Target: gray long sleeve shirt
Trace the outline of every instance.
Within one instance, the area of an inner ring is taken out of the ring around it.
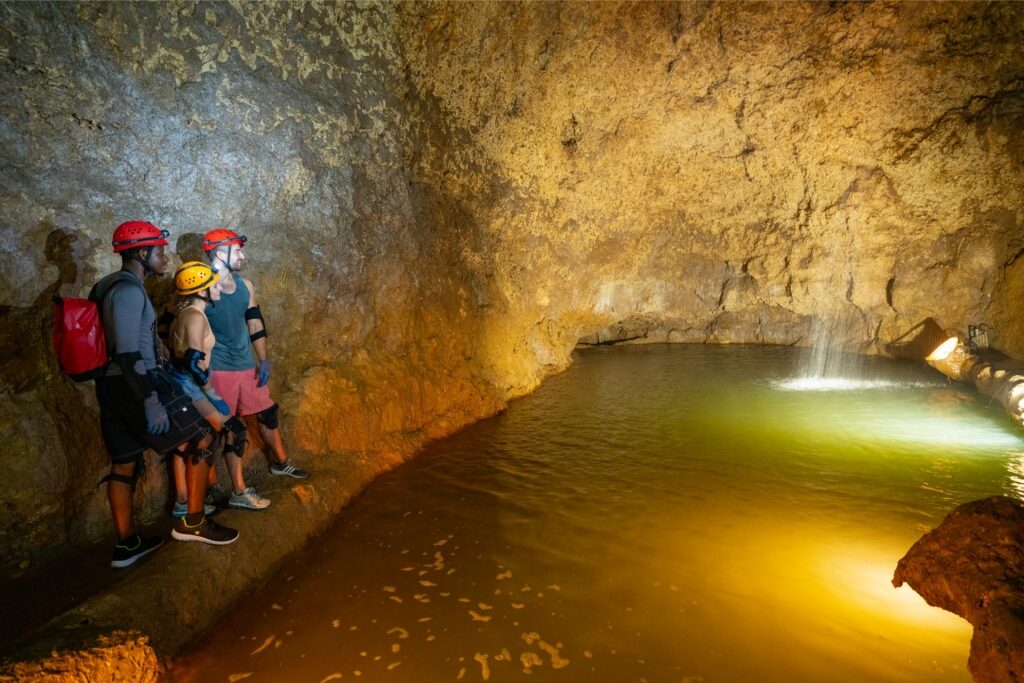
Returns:
[[[102,317],[111,355],[116,357],[118,354],[140,352],[144,366],[142,374],[146,371],[157,369],[158,339],[156,333],[156,315],[155,310],[139,279],[126,270],[120,272],[129,274],[136,282],[115,282],[103,301]],[[114,376],[123,374],[118,363],[108,363],[106,376]],[[110,280],[123,276],[115,272],[102,280],[96,287],[102,287]]]

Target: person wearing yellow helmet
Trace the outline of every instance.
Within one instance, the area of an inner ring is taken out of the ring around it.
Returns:
[[[225,440],[223,451],[234,490],[227,500],[228,507],[252,510],[262,510],[270,506],[270,500],[261,496],[244,481],[242,463],[245,448],[246,428],[241,419],[231,413],[226,401],[217,393],[213,385],[210,369],[213,348],[216,343],[207,315],[221,298],[222,283],[219,274],[206,263],[192,260],[179,267],[176,279],[176,289],[180,300],[177,305],[177,313],[169,335],[172,352],[180,371],[191,386],[196,407]],[[211,465],[208,493],[216,487],[216,473]]]
[[[208,358],[215,342],[204,310],[218,300],[220,291],[219,278],[205,263],[193,261],[182,264],[175,273],[175,290],[180,299],[177,305],[177,314],[170,330],[171,373],[200,414],[223,437],[227,434],[237,435],[234,425],[228,425],[227,407],[210,384]],[[177,518],[171,537],[183,541],[197,541],[215,544],[226,544],[234,541],[239,533],[235,530],[221,525],[207,518],[208,508],[195,511],[182,508],[183,494],[190,493],[193,487],[202,489],[204,498],[211,457],[205,463],[187,463],[175,458],[174,467],[178,502],[173,513]]]

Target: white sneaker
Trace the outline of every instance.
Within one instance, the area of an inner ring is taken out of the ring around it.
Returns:
[[[228,507],[240,509],[259,510],[263,510],[270,506],[271,500],[261,496],[255,491],[253,487],[249,487],[240,493],[232,493],[227,503]]]

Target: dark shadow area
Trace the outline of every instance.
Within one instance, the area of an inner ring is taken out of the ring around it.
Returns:
[[[929,317],[916,324],[903,334],[884,346],[885,352],[894,358],[915,360],[922,361],[944,341],[953,334],[943,329],[933,318]]]
[[[197,261],[206,262],[205,254],[202,248],[203,235],[198,233],[186,233],[179,237],[175,245],[175,251],[183,262],[190,261]]]
[[[0,621],[0,657],[7,657],[17,649],[34,646],[27,637],[47,622],[118,582],[126,573],[109,567],[111,547],[109,543],[77,546],[67,545],[46,549],[37,553],[29,567],[16,573],[0,576],[0,611],[7,616]],[[146,531],[165,535],[170,529],[170,522]],[[139,566],[152,561],[159,552],[138,562]]]

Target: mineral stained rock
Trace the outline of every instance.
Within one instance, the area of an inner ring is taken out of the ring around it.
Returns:
[[[930,316],[944,328],[984,322],[996,330],[995,345],[1014,355],[1024,350],[1024,53],[1024,6],[1011,3],[12,3],[0,4],[0,417],[25,447],[10,450],[0,492],[9,523],[0,530],[0,549],[14,558],[45,544],[106,538],[110,525],[98,481],[106,469],[90,390],[62,379],[48,349],[49,300],[55,294],[82,296],[97,278],[118,265],[107,244],[112,227],[126,218],[145,218],[171,230],[177,259],[195,258],[200,233],[224,225],[249,235],[248,262],[268,325],[274,370],[271,385],[295,456],[349,459],[370,474],[407,456],[422,444],[497,410],[567,364],[577,340],[807,344],[816,319],[851,349],[874,353]],[[150,475],[140,496],[143,520],[161,513],[163,478]],[[156,302],[167,299],[167,281],[151,284]]]
[[[994,497],[960,505],[936,528],[917,541],[899,562],[892,582],[897,588],[906,582],[931,605],[945,609],[964,618],[974,626],[968,668],[977,683],[1015,683],[1024,680],[1024,503],[1005,497]]]

